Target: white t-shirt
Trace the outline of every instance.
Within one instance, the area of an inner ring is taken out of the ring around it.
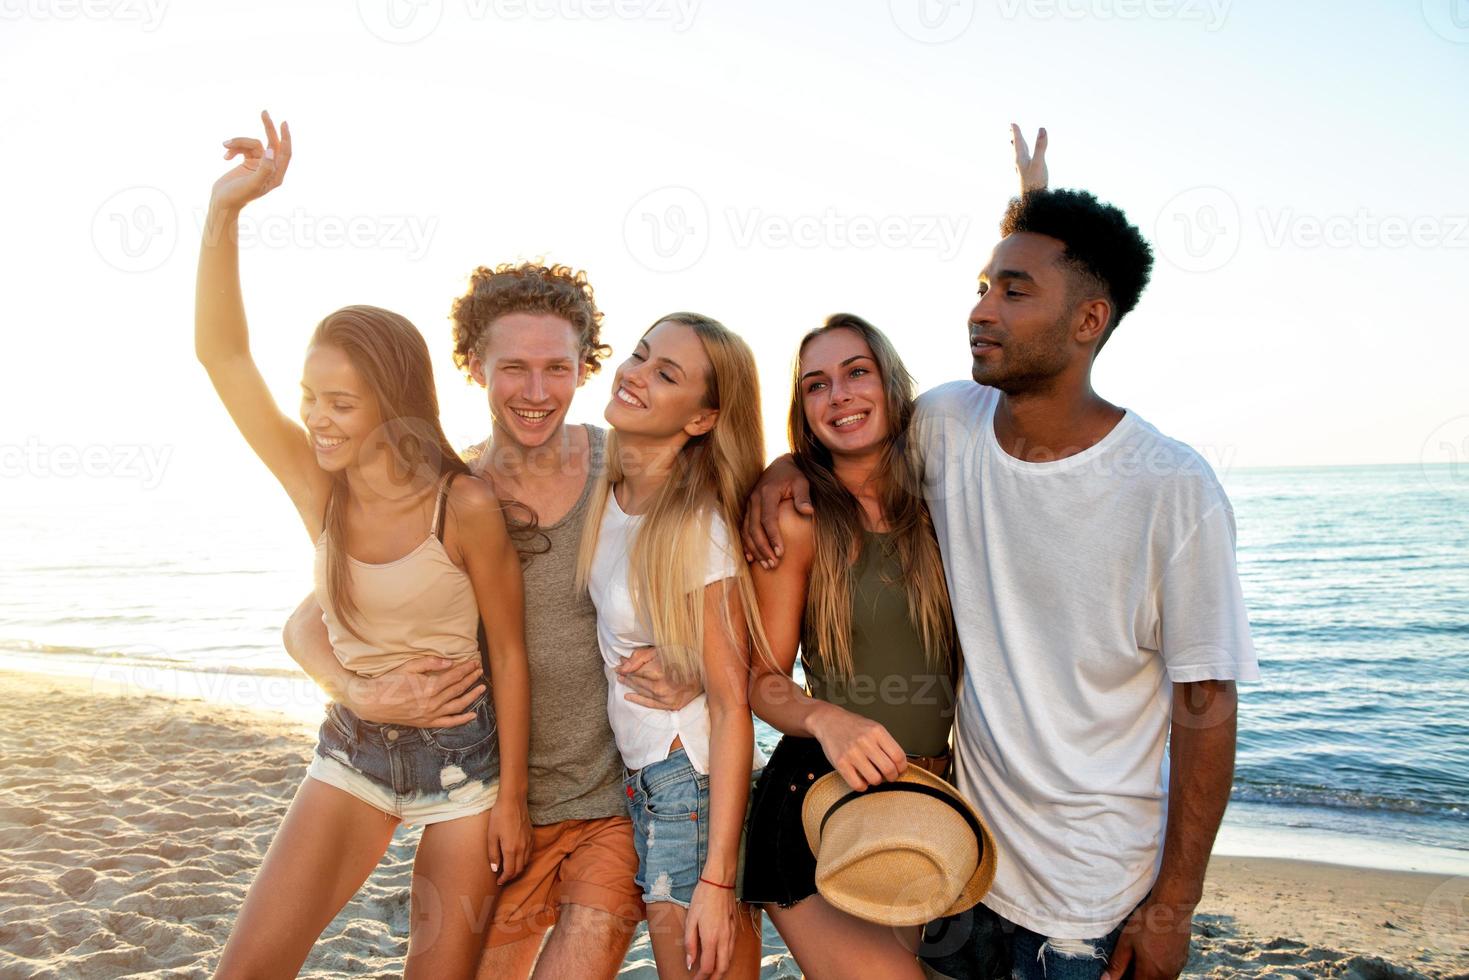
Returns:
[[[589,590],[597,611],[598,637],[608,683],[607,710],[614,736],[625,765],[634,770],[667,758],[672,740],[679,737],[692,765],[700,773],[708,774],[710,726],[707,696],[702,693],[678,711],[650,708],[630,702],[623,696],[631,690],[612,669],[639,648],[655,645],[652,629],[637,616],[629,585],[629,556],[632,540],[643,518],[624,513],[613,494],[609,492],[589,577]],[[704,582],[705,586],[739,574],[728,528],[717,512],[709,517],[710,540]],[[752,770],[763,765],[765,759],[756,747],[753,754]]]
[[[1100,443],[1063,460],[1031,464],[1006,454],[994,436],[993,419],[1000,392],[970,381],[940,386],[919,398],[914,438],[925,463],[925,490],[940,543],[964,660],[955,738],[957,784],[985,816],[999,845],[997,877],[983,904],[1029,930],[1059,939],[1097,938],[1110,932],[1151,889],[1161,860],[1168,780],[1165,746],[1171,721],[1172,683],[1259,677],[1235,562],[1233,509],[1212,471],[1199,455],[1129,412]]]

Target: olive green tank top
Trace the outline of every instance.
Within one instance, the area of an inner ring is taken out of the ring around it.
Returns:
[[[890,533],[865,531],[862,549],[851,571],[852,605],[851,609],[853,677],[847,682],[828,677],[810,631],[803,630],[802,659],[809,694],[882,724],[910,756],[936,756],[947,752],[956,696],[948,672],[932,670],[919,633],[909,618],[903,571],[895,551],[890,548]]]

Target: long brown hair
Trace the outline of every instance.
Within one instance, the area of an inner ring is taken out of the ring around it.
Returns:
[[[831,330],[852,330],[868,344],[881,376],[889,434],[873,473],[879,482],[877,497],[901,566],[909,617],[919,634],[930,665],[936,670],[950,668],[955,632],[942,560],[929,512],[921,493],[921,475],[915,455],[909,449],[909,435],[914,411],[915,383],[889,339],[873,325],[854,314],[838,313],[802,337],[796,356],[788,421],[788,437],[795,461],[809,482],[814,516],[815,550],[806,606],[806,627],[822,665],[839,679],[850,680],[854,671],[851,650],[851,569],[855,549],[860,548],[864,531],[862,507],[854,495],[835,476],[831,451],[818,440],[806,419],[800,384],[800,360],[808,343]],[[803,643],[803,659],[811,655]]]
[[[392,477],[410,492],[449,473],[468,474],[470,469],[453,448],[442,430],[430,356],[425,339],[409,320],[398,314],[374,306],[352,305],[331,313],[316,326],[310,346],[333,346],[344,353],[376,399],[382,416],[383,441],[392,455]],[[352,624],[359,611],[351,595],[348,558],[345,546],[348,485],[344,472],[334,472],[324,520],[327,542],[327,596],[339,620],[357,639],[364,639]]]
[[[671,321],[693,329],[713,366],[706,380],[705,406],[719,411],[712,430],[688,440],[675,459],[673,469],[648,508],[629,553],[629,587],[639,617],[651,625],[664,668],[679,682],[703,677],[704,581],[711,514],[717,514],[727,526],[743,610],[743,625],[756,654],[769,658],[769,648],[761,628],[752,580],[737,537],[744,505],[765,464],[758,375],[753,353],[745,341],[715,319],[696,313],[678,312],[661,317],[652,326]],[[607,437],[605,472],[590,498],[577,571],[578,588],[587,586],[608,494],[624,473],[615,429]],[[725,604],[725,628],[738,637]]]

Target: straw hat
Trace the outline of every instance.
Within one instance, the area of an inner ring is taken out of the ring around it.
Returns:
[[[951,784],[912,764],[899,777],[859,793],[853,792],[838,772],[829,773],[813,783],[804,800],[802,816],[805,835],[817,862],[815,879],[818,892],[834,907],[865,920],[891,926],[918,925],[974,907],[989,889],[994,877],[997,857],[993,836],[977,813]]]

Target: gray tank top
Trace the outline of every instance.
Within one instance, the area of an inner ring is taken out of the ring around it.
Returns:
[[[545,539],[524,568],[526,641],[531,683],[531,734],[528,759],[528,808],[533,825],[627,815],[622,766],[606,713],[607,688],[597,636],[596,610],[588,595],[573,588],[577,557],[592,485],[603,471],[605,431],[587,424],[590,447],[588,479],[577,502],[561,521],[539,528]]]

